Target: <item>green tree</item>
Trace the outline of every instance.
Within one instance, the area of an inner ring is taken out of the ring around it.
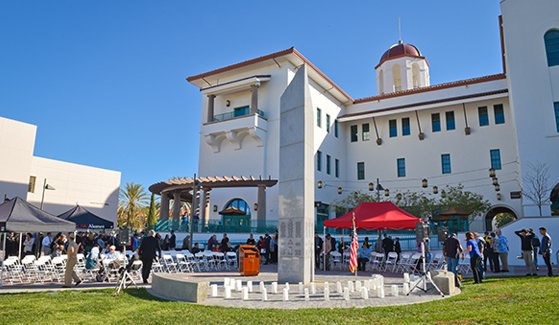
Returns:
[[[153,193],[151,194],[150,203],[147,212],[146,224],[146,228],[149,230],[153,229],[153,228],[156,224],[159,216],[157,211],[156,206],[155,194]]]
[[[436,205],[438,210],[441,211],[447,210],[453,208],[460,211],[466,212],[473,216],[486,212],[490,209],[491,205],[488,200],[484,199],[482,195],[464,190],[464,185],[459,185],[457,186],[446,186],[444,190],[446,194],[444,198],[441,196]]]
[[[395,204],[404,210],[417,217],[422,218],[426,218],[430,217],[435,209],[436,205],[436,201],[423,192],[414,192],[407,190],[409,191],[398,193],[396,197],[400,196],[400,200],[396,200]]]
[[[375,196],[359,191],[352,191],[349,195],[335,203],[336,207],[338,213],[345,213],[353,209],[363,202],[375,202],[377,201]]]
[[[502,228],[503,226],[516,220],[516,219],[514,216],[514,215],[507,213],[500,213],[495,216],[495,224],[496,228]]]
[[[132,229],[136,229],[142,226],[146,215],[144,207],[147,205],[148,195],[141,184],[131,183],[127,183],[120,191],[118,215],[118,222],[119,226],[126,226]]]

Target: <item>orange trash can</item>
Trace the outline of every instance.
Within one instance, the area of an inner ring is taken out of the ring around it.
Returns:
[[[260,254],[259,250],[255,246],[249,245],[241,245],[239,248],[239,270],[241,276],[254,276],[259,274],[260,268]]]

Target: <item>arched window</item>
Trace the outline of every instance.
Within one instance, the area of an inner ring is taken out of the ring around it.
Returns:
[[[380,70],[379,73],[378,77],[379,87],[379,94],[383,94],[385,92],[384,85],[384,75],[383,70]]]
[[[420,71],[419,64],[417,63],[413,63],[412,66],[412,76],[413,88],[419,88],[420,86]]]
[[[246,201],[242,199],[237,198],[229,201],[226,205],[224,209],[224,212],[228,210],[234,212],[231,214],[244,215],[249,215],[251,214],[249,205]]]
[[[401,79],[401,72],[400,65],[398,64],[394,64],[392,67],[392,69],[393,81],[394,91],[398,91],[402,90]]]
[[[544,36],[547,58],[548,62],[548,66],[555,66],[559,65],[559,30],[554,29],[548,31]]]

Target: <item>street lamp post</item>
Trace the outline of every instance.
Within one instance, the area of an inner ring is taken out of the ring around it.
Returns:
[[[54,190],[56,189],[49,184],[47,184],[47,180],[45,177],[44,182],[44,183],[42,191],[42,196],[40,206],[41,211],[43,208],[45,193],[46,190]]]
[[[384,189],[380,183],[379,178],[376,179],[377,187],[376,185],[377,197],[377,202],[380,202],[380,191]]]

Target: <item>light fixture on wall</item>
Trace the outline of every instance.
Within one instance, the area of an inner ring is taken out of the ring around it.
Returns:
[[[258,210],[258,203],[254,203],[253,206],[253,210],[256,211]]]
[[[213,205],[213,212],[217,212],[218,210],[218,206],[217,205]]]
[[[496,195],[497,200],[500,200],[498,201],[502,200],[502,195],[499,191]]]
[[[338,187],[337,192],[339,192],[337,193],[341,195],[343,192],[343,191],[342,187]]]
[[[231,105],[231,101],[230,100],[226,100],[226,107],[230,107]]]
[[[498,182],[498,178],[497,177],[493,177],[492,180],[492,184],[495,186],[499,184]]]
[[[438,187],[437,186],[433,186],[432,190],[433,194],[438,194]]]
[[[495,186],[495,191],[499,192],[500,190],[500,185],[498,184],[496,185]]]
[[[422,188],[427,188],[428,186],[428,181],[427,179],[423,179],[421,185],[422,183]]]
[[[317,187],[318,189],[322,189],[324,185],[324,184],[320,179],[317,183]]]
[[[373,191],[375,189],[374,187],[374,183],[370,182],[368,185],[368,187],[369,191]]]
[[[389,189],[386,188],[384,191],[384,194],[387,198],[390,194],[390,193]]]
[[[490,168],[489,171],[489,176],[492,178],[496,176],[496,172],[494,168]]]

